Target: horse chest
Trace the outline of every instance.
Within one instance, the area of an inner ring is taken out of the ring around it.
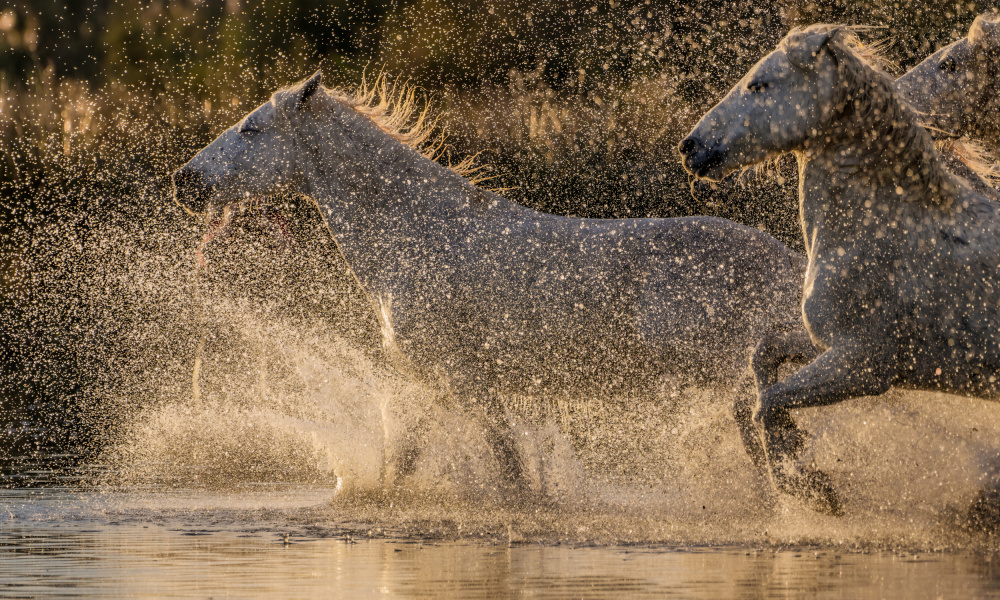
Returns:
[[[807,326],[814,339],[826,346],[831,346],[836,338],[847,336],[855,338],[869,336],[873,333],[890,335],[892,284],[880,269],[884,258],[856,247],[850,247],[845,244],[834,244],[810,255],[803,295],[803,316]]]

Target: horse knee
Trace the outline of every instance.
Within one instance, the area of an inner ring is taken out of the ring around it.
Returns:
[[[755,374],[759,374],[763,372],[772,370],[777,368],[780,355],[780,336],[773,333],[769,333],[762,338],[757,344],[753,352],[751,359],[751,368]]]
[[[799,339],[805,332],[794,331],[792,332],[769,332],[762,337],[755,347],[751,361],[755,369],[775,368],[785,360],[797,358],[804,353],[800,346],[807,345],[811,347],[811,341]]]
[[[753,410],[752,420],[755,426],[761,431],[766,432],[776,427],[785,428],[794,426],[787,409],[774,401],[773,396],[769,397],[764,393],[762,393],[759,401]]]

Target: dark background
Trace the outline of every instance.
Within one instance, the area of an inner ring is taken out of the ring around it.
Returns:
[[[904,70],[965,32],[974,17],[994,3],[865,1],[777,2],[610,0],[496,0],[461,2],[453,0],[289,0],[263,3],[220,0],[163,2],[18,0],[0,9],[0,265],[3,355],[0,385],[0,457],[56,449],[84,450],[132,404],[123,397],[150,400],[164,395],[164,382],[188,374],[195,315],[184,298],[228,287],[242,296],[273,300],[290,285],[288,271],[320,273],[304,284],[317,299],[310,310],[342,316],[340,326],[373,349],[374,328],[313,214],[287,200],[302,247],[293,258],[237,239],[218,249],[217,270],[198,280],[189,261],[202,226],[170,203],[167,174],[277,88],[322,68],[328,84],[355,86],[366,69],[418,84],[442,114],[454,157],[477,153],[495,177],[487,185],[526,205],[555,213],[594,217],[718,215],[761,228],[799,249],[793,166],[779,165],[779,177],[691,188],[673,150],[680,138],[708,108],[794,25],[825,21],[879,26],[867,38],[887,41],[887,54]],[[305,314],[306,309],[288,301],[287,311]],[[254,236],[252,224],[242,228],[246,240]]]

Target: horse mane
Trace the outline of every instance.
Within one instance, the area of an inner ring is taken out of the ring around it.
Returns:
[[[940,154],[947,154],[954,157],[966,166],[977,176],[990,186],[996,187],[1000,182],[1000,165],[993,161],[989,150],[981,141],[971,138],[964,138],[960,139],[948,139],[934,142]]]
[[[946,191],[954,187],[948,180],[952,176],[944,167],[929,133],[920,125],[917,116],[896,92],[893,79],[886,71],[892,64],[883,57],[884,44],[867,45],[861,42],[857,34],[870,28],[850,26],[819,24],[799,30],[808,33],[824,33],[836,31],[826,46],[834,60],[840,76],[833,101],[834,107],[834,121],[848,122],[855,127],[861,123],[868,143],[873,145],[877,160],[889,156],[913,157],[914,163],[907,173],[909,180],[905,185],[914,190],[922,189],[931,192],[906,195],[923,199],[931,204],[948,205],[952,199]],[[890,177],[900,165],[894,165],[884,173]],[[878,152],[879,148],[892,149],[891,153]]]
[[[838,38],[842,44],[849,48],[860,61],[879,72],[891,76],[899,71],[899,65],[886,54],[891,44],[891,40],[885,39],[866,42],[861,39],[860,33],[883,29],[876,26],[844,25],[832,26],[826,25],[830,29],[839,29]]]
[[[432,105],[413,83],[395,81],[390,83],[386,74],[382,72],[370,84],[364,75],[356,88],[350,89],[322,86],[328,96],[358,113],[367,117],[384,133],[428,159],[436,162],[467,179],[474,185],[493,178],[483,173],[490,165],[476,163],[478,154],[466,157],[453,164],[451,160],[453,148],[446,143],[446,132],[438,127],[440,115],[432,115]],[[291,91],[299,88],[303,81],[285,87],[275,93]]]

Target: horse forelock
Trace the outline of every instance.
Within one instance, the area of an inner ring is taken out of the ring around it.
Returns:
[[[382,132],[401,144],[414,150],[423,157],[438,163],[470,181],[474,185],[490,178],[481,172],[488,166],[476,162],[477,155],[467,157],[455,163],[451,162],[450,146],[445,143],[446,133],[438,127],[440,117],[432,114],[431,102],[421,102],[420,88],[408,82],[390,82],[383,72],[372,83],[363,77],[361,82],[354,90],[322,86],[311,103],[311,109],[321,112],[329,112],[333,109],[328,102],[336,102],[367,118]],[[291,124],[293,111],[297,109],[293,100],[304,81],[280,89],[272,95],[272,101],[285,120]]]
[[[866,43],[860,37],[860,33],[879,29],[878,27],[836,24],[814,24],[793,29],[785,38],[782,43],[784,49],[799,40],[807,36],[818,33],[836,32],[829,43],[844,46],[859,60],[877,71],[891,73],[898,71],[898,65],[886,55],[890,43],[887,39]]]

